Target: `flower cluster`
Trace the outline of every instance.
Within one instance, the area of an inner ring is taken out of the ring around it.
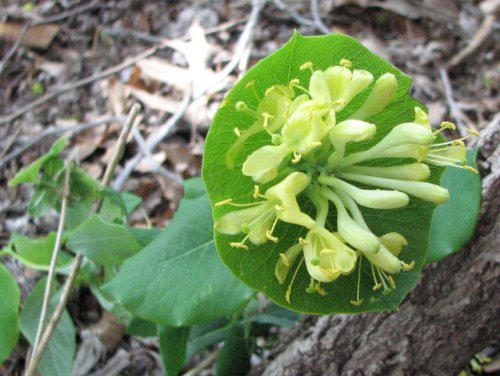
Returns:
[[[248,249],[250,243],[257,245],[270,241],[278,244],[279,240],[274,231],[279,221],[304,227],[308,231],[304,238],[297,239],[297,243],[279,255],[274,273],[280,284],[285,282],[292,267],[299,262],[287,291],[286,300],[290,302],[291,288],[298,269],[304,263],[312,280],[308,291],[326,294],[320,283],[330,283],[344,275],[353,273],[363,257],[370,263],[375,290],[382,289],[386,294],[396,287],[392,275],[413,268],[414,262],[404,263],[399,256],[407,241],[400,233],[374,234],[362,215],[362,207],[384,210],[406,207],[412,196],[436,204],[448,201],[449,194],[446,189],[426,181],[430,175],[429,164],[444,166],[456,166],[474,171],[465,161],[466,148],[462,139],[446,142],[436,142],[436,135],[443,130],[455,128],[453,124],[444,121],[438,130],[431,128],[427,114],[416,106],[414,121],[396,125],[376,143],[363,141],[374,140],[378,133],[377,125],[368,120],[385,109],[392,101],[397,89],[397,78],[391,73],[382,74],[375,82],[372,74],[365,70],[353,69],[350,61],[343,59],[340,64],[324,70],[314,70],[311,62],[306,63],[299,68],[312,72],[308,88],[303,87],[296,78],[287,85],[278,85],[268,88],[256,109],[251,109],[243,102],[236,103],[236,109],[251,114],[256,120],[246,131],[234,130],[238,138],[226,154],[226,166],[232,168],[247,139],[260,132],[266,132],[270,135],[268,144],[257,149],[247,156],[242,166],[242,172],[256,183],[252,202],[243,204],[235,203],[229,198],[215,205],[230,205],[238,209],[226,213],[215,221],[215,230],[223,234],[234,235],[243,234],[240,239],[229,244],[235,248]],[[338,116],[355,97],[365,90],[370,90],[364,102],[348,119],[337,122]],[[314,205],[315,218],[302,211],[296,198],[301,194]],[[330,228],[326,220],[335,208],[336,228]],[[356,305],[361,304],[358,281],[357,297],[350,302]],[[372,161],[381,159],[392,161],[385,167]],[[261,194],[258,183],[272,185]],[[360,147],[349,149],[349,144],[360,143]],[[250,82],[246,87],[252,90],[254,82]],[[406,163],[396,164],[403,159]]]

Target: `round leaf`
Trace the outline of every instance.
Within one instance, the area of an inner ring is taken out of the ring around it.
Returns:
[[[251,127],[255,120],[250,113],[251,109],[255,109],[267,88],[277,84],[286,85],[293,79],[299,79],[301,86],[308,88],[311,71],[299,69],[305,62],[312,62],[314,69],[324,70],[339,63],[342,59],[350,60],[354,69],[363,69],[372,73],[375,80],[387,72],[394,74],[398,85],[393,101],[380,113],[367,119],[378,126],[374,140],[348,145],[347,154],[366,148],[377,143],[396,125],[414,120],[414,107],[425,107],[408,94],[411,79],[396,68],[372,53],[351,37],[339,34],[317,37],[303,37],[296,33],[286,45],[253,67],[229,93],[217,113],[207,137],[203,166],[203,176],[216,219],[233,208],[213,205],[228,198],[237,203],[246,203],[255,201],[252,197],[255,182],[240,171],[247,156],[262,146],[272,144],[271,137],[263,131],[248,138],[235,159],[233,168],[226,163],[226,154],[237,139],[234,128],[243,131]],[[362,304],[357,306],[350,303],[356,298],[357,272],[339,278],[332,283],[321,284],[327,295],[306,292],[311,280],[303,264],[299,269],[292,288],[289,303],[285,297],[292,271],[284,284],[279,284],[274,273],[279,256],[306,234],[305,228],[280,222],[273,233],[279,240],[276,245],[270,241],[258,246],[249,243],[249,250],[233,248],[228,243],[241,241],[243,234],[231,236],[215,232],[216,245],[221,258],[237,277],[253,288],[261,291],[278,304],[299,312],[319,314],[350,313],[396,309],[407,294],[413,289],[423,265],[428,246],[430,222],[435,205],[412,197],[409,204],[403,208],[387,210],[362,209],[363,215],[372,232],[378,236],[395,231],[403,235],[409,242],[399,257],[407,263],[415,261],[415,266],[412,270],[393,275],[397,286],[389,296],[372,290],[373,284],[369,263],[363,258],[360,282]],[[346,119],[357,110],[371,91],[366,90],[352,100],[345,109],[337,115],[337,123]],[[431,175],[427,182],[438,184],[443,168],[431,166]],[[299,204],[304,212],[313,215],[314,211],[304,198],[299,196]],[[327,223],[330,228],[335,228],[336,214],[331,208]],[[241,101],[245,102],[250,111],[237,111],[235,104]],[[379,166],[388,165],[387,159],[373,163]],[[262,193],[270,184],[261,186]]]

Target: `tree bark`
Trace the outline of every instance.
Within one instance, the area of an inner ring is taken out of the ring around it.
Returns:
[[[482,145],[483,201],[478,224],[474,237],[464,249],[443,261],[426,267],[418,285],[398,311],[357,315],[340,315],[319,317],[307,316],[294,329],[283,336],[270,361],[257,373],[265,375],[329,375],[456,375],[465,367],[474,354],[483,349],[493,340],[498,338],[500,324],[499,305],[500,299],[499,276],[500,222],[499,218],[500,206],[500,118],[498,114],[485,130],[480,141]]]

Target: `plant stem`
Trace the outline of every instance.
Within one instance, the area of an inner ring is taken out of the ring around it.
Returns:
[[[81,263],[83,259],[83,255],[77,254],[74,260],[70,273],[67,278],[57,305],[37,346],[33,348],[32,356],[25,372],[25,376],[33,376],[43,353],[55,329],[68,301],[70,292],[79,270]],[[118,140],[116,149],[112,159],[105,172],[102,182],[103,187],[108,186],[124,151],[127,138],[138,114],[140,110],[140,105],[135,103],[129,113],[126,121]],[[102,203],[102,199],[98,199],[93,207],[93,213],[98,212]]]

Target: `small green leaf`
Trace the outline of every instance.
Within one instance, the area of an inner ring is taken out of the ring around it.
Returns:
[[[19,316],[18,314],[20,298],[20,292],[16,281],[4,265],[0,263],[0,286],[1,286],[0,301],[0,364],[9,357],[10,354],[17,344],[19,335]]]
[[[272,303],[270,303],[263,312],[260,312],[250,318],[252,323],[268,325],[274,325],[282,327],[290,328],[294,326],[297,321],[301,319],[301,315],[293,311],[291,311],[285,308]]]
[[[213,226],[210,207],[207,196],[203,195],[192,199],[183,199],[177,212],[169,226],[141,252],[126,261],[117,276],[103,288],[116,297],[121,304],[135,315],[146,320],[169,326],[191,326],[195,324],[209,321],[219,317],[229,315],[243,304],[254,293],[237,280],[232,275],[221,263],[216,252],[213,239]]]
[[[186,349],[190,328],[191,327],[173,327],[158,325],[158,332],[160,348],[160,352],[165,370],[168,376],[176,376],[180,371],[186,360]]]
[[[449,167],[442,176],[441,185],[449,190],[450,194],[450,200],[445,204],[438,206],[435,211],[431,223],[430,242],[429,251],[426,259],[426,263],[430,263],[438,261],[448,256],[461,249],[472,236],[475,229],[480,208],[481,198],[481,179],[479,175],[459,168]],[[477,168],[476,160],[478,149],[476,148],[468,150],[467,155],[468,165]]]
[[[57,233],[51,232],[47,236],[38,238],[32,238],[19,234],[13,233],[8,246],[5,251],[17,259],[27,266],[38,270],[47,271],[49,267],[53,251]],[[60,252],[56,264],[58,270],[64,269],[72,263],[73,257],[64,252]]]
[[[126,332],[127,334],[142,337],[153,337],[157,335],[157,324],[144,320],[137,318],[138,317],[133,317],[130,323],[127,327]]]
[[[47,153],[36,160],[29,165],[20,170],[8,183],[9,187],[13,187],[19,184],[24,183],[36,183],[38,180],[38,174],[40,170],[46,162],[55,157],[59,155],[64,149],[68,142],[68,138],[60,138],[56,140]]]
[[[66,309],[62,315],[40,361],[38,369],[43,376],[68,376],[71,374],[76,347],[75,334],[75,329],[72,321]],[[45,287],[46,278],[42,278],[37,284],[28,297],[26,301],[20,316],[21,330],[24,336],[33,344],[35,337],[40,315]],[[47,311],[47,317],[51,316],[57,303],[58,294],[54,294]]]
[[[190,333],[187,351],[187,359],[190,359],[195,354],[213,344],[223,341],[226,337],[232,324],[227,318],[220,318],[206,323],[193,326]]]
[[[101,265],[114,266],[122,265],[123,261],[137,253],[142,249],[142,245],[127,231],[126,227],[104,221],[98,214],[91,217],[74,230],[67,242],[67,247],[74,252],[83,254],[90,259]]]
[[[224,376],[228,375],[235,376],[245,376],[250,368],[250,362],[251,350],[250,341],[245,334],[244,328],[241,323],[237,323],[232,326],[229,332],[222,348],[218,355],[216,363],[215,372],[215,376]]]

